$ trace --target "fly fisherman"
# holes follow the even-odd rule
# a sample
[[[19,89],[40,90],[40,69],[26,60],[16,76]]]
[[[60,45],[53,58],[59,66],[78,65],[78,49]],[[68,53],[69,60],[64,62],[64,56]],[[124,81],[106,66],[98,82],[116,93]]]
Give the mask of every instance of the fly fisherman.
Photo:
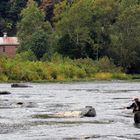
[[[138,112],[136,111],[140,111],[140,102],[138,97],[133,97],[133,101],[132,99],[133,103],[128,107],[126,108],[128,109],[132,109],[133,107],[133,113]]]

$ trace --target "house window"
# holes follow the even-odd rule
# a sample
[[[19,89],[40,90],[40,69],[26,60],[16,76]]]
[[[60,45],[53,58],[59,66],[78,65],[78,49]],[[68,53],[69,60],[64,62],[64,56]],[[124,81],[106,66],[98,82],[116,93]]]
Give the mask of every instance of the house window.
[[[3,52],[5,52],[5,46],[3,46]]]

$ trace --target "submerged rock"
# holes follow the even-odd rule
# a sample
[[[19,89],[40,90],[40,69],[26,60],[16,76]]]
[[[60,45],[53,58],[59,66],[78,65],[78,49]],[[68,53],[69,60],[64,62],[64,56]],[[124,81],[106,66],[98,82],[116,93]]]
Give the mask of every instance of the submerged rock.
[[[18,102],[15,104],[19,107],[25,108],[23,107],[27,108],[31,108],[36,107],[36,104],[32,102]]]
[[[81,111],[69,111],[65,112],[60,112],[52,116],[59,117],[80,117],[80,115]]]
[[[0,95],[7,95],[12,93],[8,91],[0,91]]]
[[[36,118],[46,119],[53,118],[59,118],[59,116],[57,116],[46,114],[38,114],[34,115],[31,117]]]
[[[78,111],[71,111],[61,112],[54,114],[38,114],[33,117],[38,118],[45,118],[43,119],[50,118],[65,118],[78,117],[76,118],[83,117],[95,117],[96,116],[96,112],[94,108],[91,106],[87,106],[83,109]]]
[[[94,108],[91,106],[86,106],[85,108],[80,111],[72,111],[62,112],[55,114],[55,116],[60,117],[95,117],[96,115],[96,113],[95,108]]]
[[[33,108],[37,107],[37,104],[33,102],[28,101],[30,102],[26,101],[12,101],[8,99],[0,99],[0,109],[4,109],[15,108]]]
[[[10,87],[16,88],[21,87],[25,88],[26,87],[32,87],[26,84],[20,83],[14,83],[10,85],[12,86]]]

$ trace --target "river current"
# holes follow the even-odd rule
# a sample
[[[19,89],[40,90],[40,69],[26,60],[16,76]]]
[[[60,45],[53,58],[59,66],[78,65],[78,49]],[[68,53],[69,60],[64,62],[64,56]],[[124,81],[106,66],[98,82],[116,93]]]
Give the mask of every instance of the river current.
[[[133,96],[140,96],[140,82],[118,81],[95,81],[93,82],[82,82],[60,83],[46,83],[42,84],[36,83],[26,83],[33,87],[26,88],[11,88],[11,84],[0,84],[0,91],[8,91],[12,93],[9,95],[0,95],[0,140],[83,140],[87,139],[92,140],[92,139],[103,140],[140,140],[140,127],[135,125],[133,118],[132,110],[125,109],[125,107],[131,104]],[[38,116],[49,114],[55,114],[60,112],[71,111],[75,111],[83,108],[86,106],[92,106],[96,109],[97,117],[65,117],[60,118],[54,117],[40,117]]]

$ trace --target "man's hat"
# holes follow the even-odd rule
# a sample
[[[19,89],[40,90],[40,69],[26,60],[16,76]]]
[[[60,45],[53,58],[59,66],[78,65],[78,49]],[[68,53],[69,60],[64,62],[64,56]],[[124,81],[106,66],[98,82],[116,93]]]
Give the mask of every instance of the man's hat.
[[[131,99],[134,100],[139,100],[139,98],[135,96]]]

